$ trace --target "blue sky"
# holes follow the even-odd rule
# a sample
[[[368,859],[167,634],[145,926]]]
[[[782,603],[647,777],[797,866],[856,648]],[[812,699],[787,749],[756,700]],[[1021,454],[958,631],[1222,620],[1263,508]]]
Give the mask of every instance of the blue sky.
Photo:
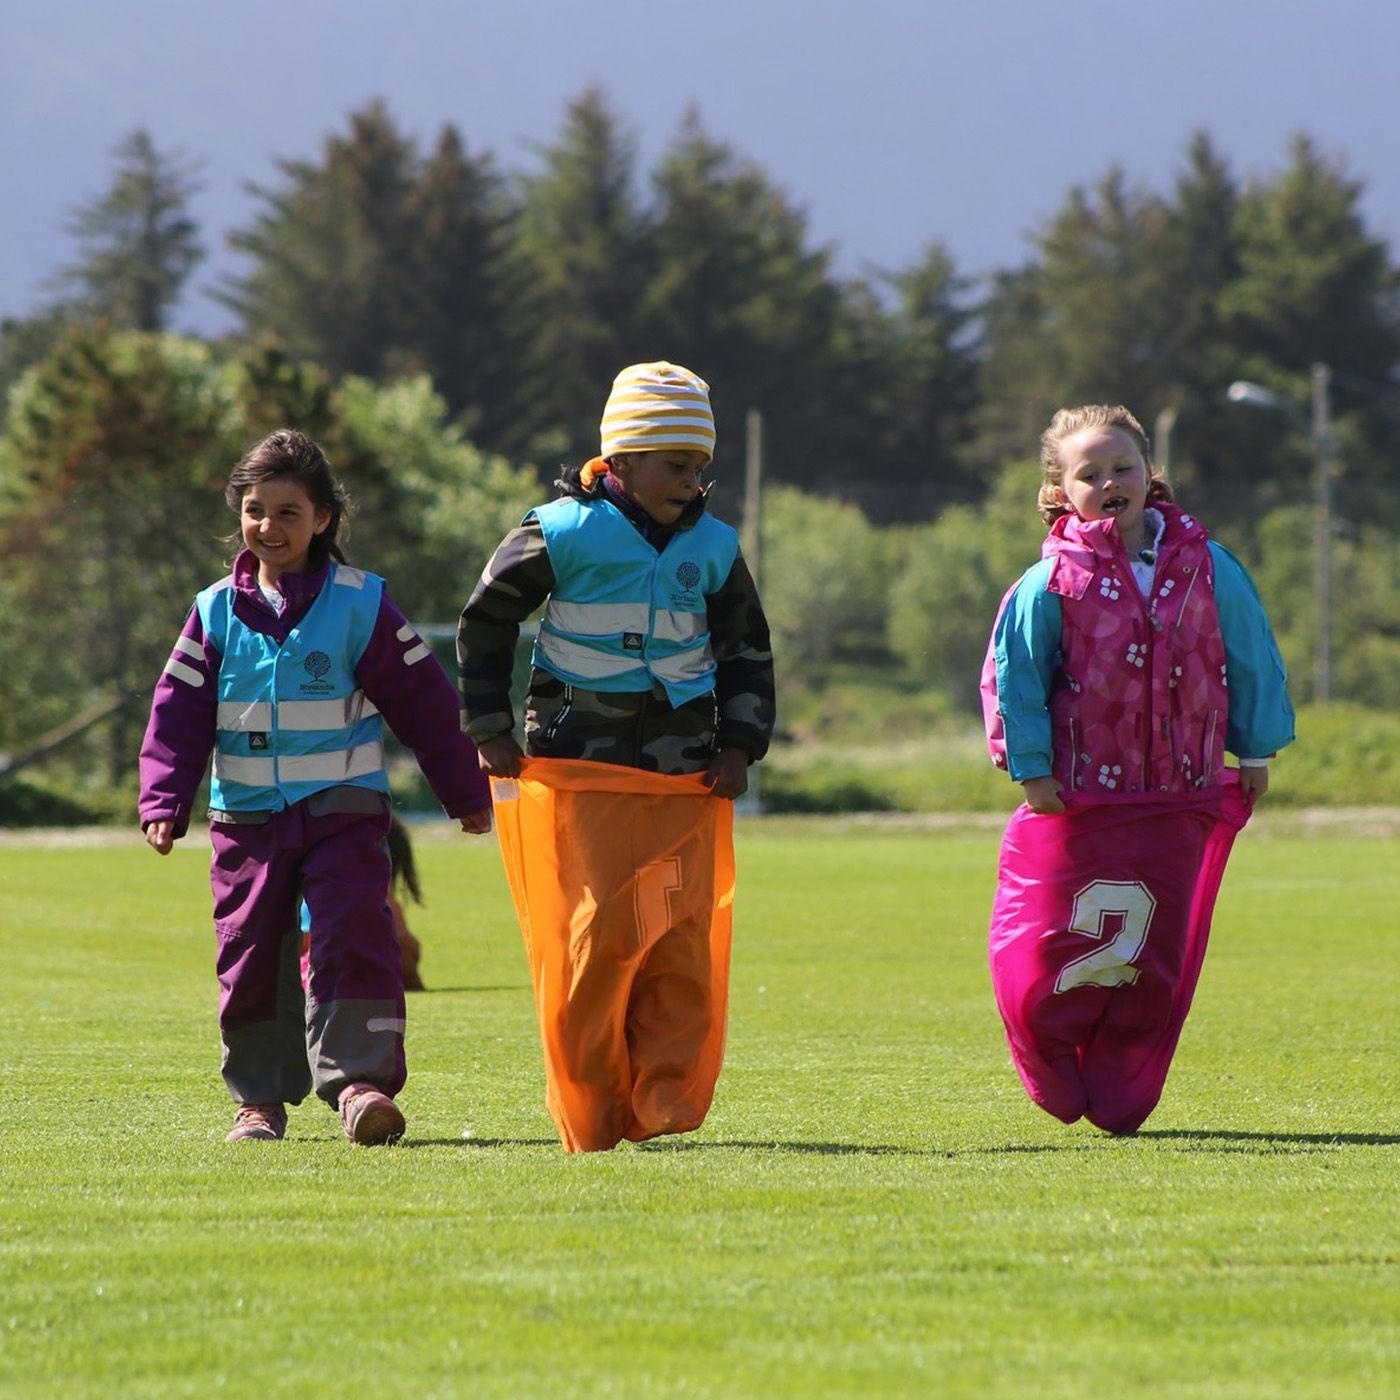
[[[1070,184],[1095,181],[1115,161],[1146,187],[1168,189],[1193,130],[1207,128],[1240,175],[1268,176],[1284,164],[1289,136],[1304,129],[1368,186],[1362,206],[1374,235],[1400,241],[1400,81],[1400,6],[1385,0],[1181,0],[1153,5],[1134,0],[842,0],[711,0],[701,5],[614,0],[249,0],[231,6],[189,1],[0,0],[0,314],[26,314],[45,297],[41,282],[73,254],[62,228],[67,211],[105,188],[117,139],[144,124],[160,147],[201,159],[205,186],[194,207],[210,252],[176,318],[181,328],[212,332],[228,322],[201,289],[238,265],[222,241],[255,207],[242,183],[274,181],[276,157],[312,157],[353,108],[381,95],[402,127],[427,142],[447,120],[509,170],[532,168],[535,148],[558,133],[566,103],[591,84],[602,85],[638,138],[643,171],[667,145],[687,105],[698,104],[707,131],[753,159],[809,214],[812,241],[834,245],[841,272],[906,266],[934,239],[947,243],[962,271],[974,275],[1024,260],[1030,234],[1055,212]]]

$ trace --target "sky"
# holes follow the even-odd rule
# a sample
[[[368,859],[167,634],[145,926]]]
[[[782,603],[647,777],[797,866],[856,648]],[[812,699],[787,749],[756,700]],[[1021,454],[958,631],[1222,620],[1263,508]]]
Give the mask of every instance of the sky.
[[[934,240],[947,245],[961,274],[975,277],[1021,263],[1073,184],[1093,184],[1117,163],[1139,185],[1166,193],[1181,170],[1191,133],[1205,128],[1239,177],[1269,178],[1286,164],[1289,138],[1303,130],[1366,186],[1361,206],[1371,233],[1400,250],[1400,81],[1400,5],[1386,0],[802,0],[392,0],[205,0],[0,0],[0,315],[27,315],[52,296],[43,283],[76,253],[63,228],[74,207],[101,195],[113,175],[112,151],[123,134],[144,125],[160,150],[201,161],[203,187],[191,206],[208,252],[175,316],[176,329],[211,335],[232,325],[208,291],[242,266],[224,240],[259,208],[245,183],[277,184],[279,158],[316,159],[327,136],[346,131],[348,114],[376,96],[426,149],[444,122],[455,124],[473,153],[488,149],[505,171],[534,170],[538,148],[558,136],[568,101],[599,85],[635,137],[643,176],[674,137],[687,107],[698,106],[705,132],[757,163],[808,217],[811,243],[831,246],[841,275],[909,267]]]

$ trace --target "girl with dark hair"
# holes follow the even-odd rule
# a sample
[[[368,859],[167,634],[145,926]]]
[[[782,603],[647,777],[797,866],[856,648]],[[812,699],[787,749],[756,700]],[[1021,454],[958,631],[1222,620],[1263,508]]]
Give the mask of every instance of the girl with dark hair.
[[[406,1125],[394,1098],[405,1082],[403,973],[388,901],[390,803],[382,740],[383,721],[411,748],[444,809],[471,834],[490,830],[490,797],[474,744],[461,732],[453,684],[390,597],[381,577],[347,566],[337,541],[349,501],[319,445],[286,428],[264,439],[239,460],[225,496],[239,516],[239,551],[229,576],[198,594],[157,686],[141,754],[140,822],[148,844],[163,856],[188,829],[194,796],[213,752],[209,816],[224,1078],[239,1109],[227,1140],[277,1140],[286,1134],[286,1105],[299,1103],[310,1089],[337,1110],[350,1141],[370,1146],[397,1140]],[[310,977],[304,997],[297,974],[300,898],[311,913]]]

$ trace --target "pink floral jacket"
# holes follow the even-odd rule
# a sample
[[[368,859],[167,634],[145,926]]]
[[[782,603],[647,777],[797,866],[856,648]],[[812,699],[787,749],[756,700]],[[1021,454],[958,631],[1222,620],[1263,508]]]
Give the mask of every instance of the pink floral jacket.
[[[1007,594],[983,671],[982,690],[993,762],[1008,767],[1005,705],[1028,698],[1049,713],[1051,771],[1063,790],[1091,793],[1186,792],[1222,782],[1229,702],[1225,645],[1216,601],[1214,561],[1201,524],[1173,505],[1158,506],[1165,520],[1150,597],[1143,597],[1112,519],[1088,522],[1067,515],[1055,523],[1041,550],[1049,568],[1041,599],[1029,602],[1029,608],[1059,605],[1058,654],[1045,657],[1043,639],[1054,627],[1039,627],[1042,643],[1036,671],[1050,683],[1036,694],[1036,679],[1011,675],[1003,647],[999,670],[997,641],[1014,588]],[[1021,780],[1040,774],[1012,772]]]

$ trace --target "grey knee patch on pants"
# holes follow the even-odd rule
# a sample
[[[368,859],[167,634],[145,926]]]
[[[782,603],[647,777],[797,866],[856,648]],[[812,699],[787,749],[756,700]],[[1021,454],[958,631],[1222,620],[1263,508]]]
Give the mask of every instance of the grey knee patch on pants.
[[[334,1106],[346,1083],[368,1081],[389,1094],[397,1093],[403,1082],[403,1041],[405,1025],[402,1009],[391,1000],[345,998],[322,1003],[309,1002],[307,1018],[307,1053],[316,1094]]]
[[[223,1076],[235,1103],[300,1103],[312,1088],[312,1074],[307,1062],[305,1041],[301,1028],[284,1020],[272,1020],[223,1031]]]

